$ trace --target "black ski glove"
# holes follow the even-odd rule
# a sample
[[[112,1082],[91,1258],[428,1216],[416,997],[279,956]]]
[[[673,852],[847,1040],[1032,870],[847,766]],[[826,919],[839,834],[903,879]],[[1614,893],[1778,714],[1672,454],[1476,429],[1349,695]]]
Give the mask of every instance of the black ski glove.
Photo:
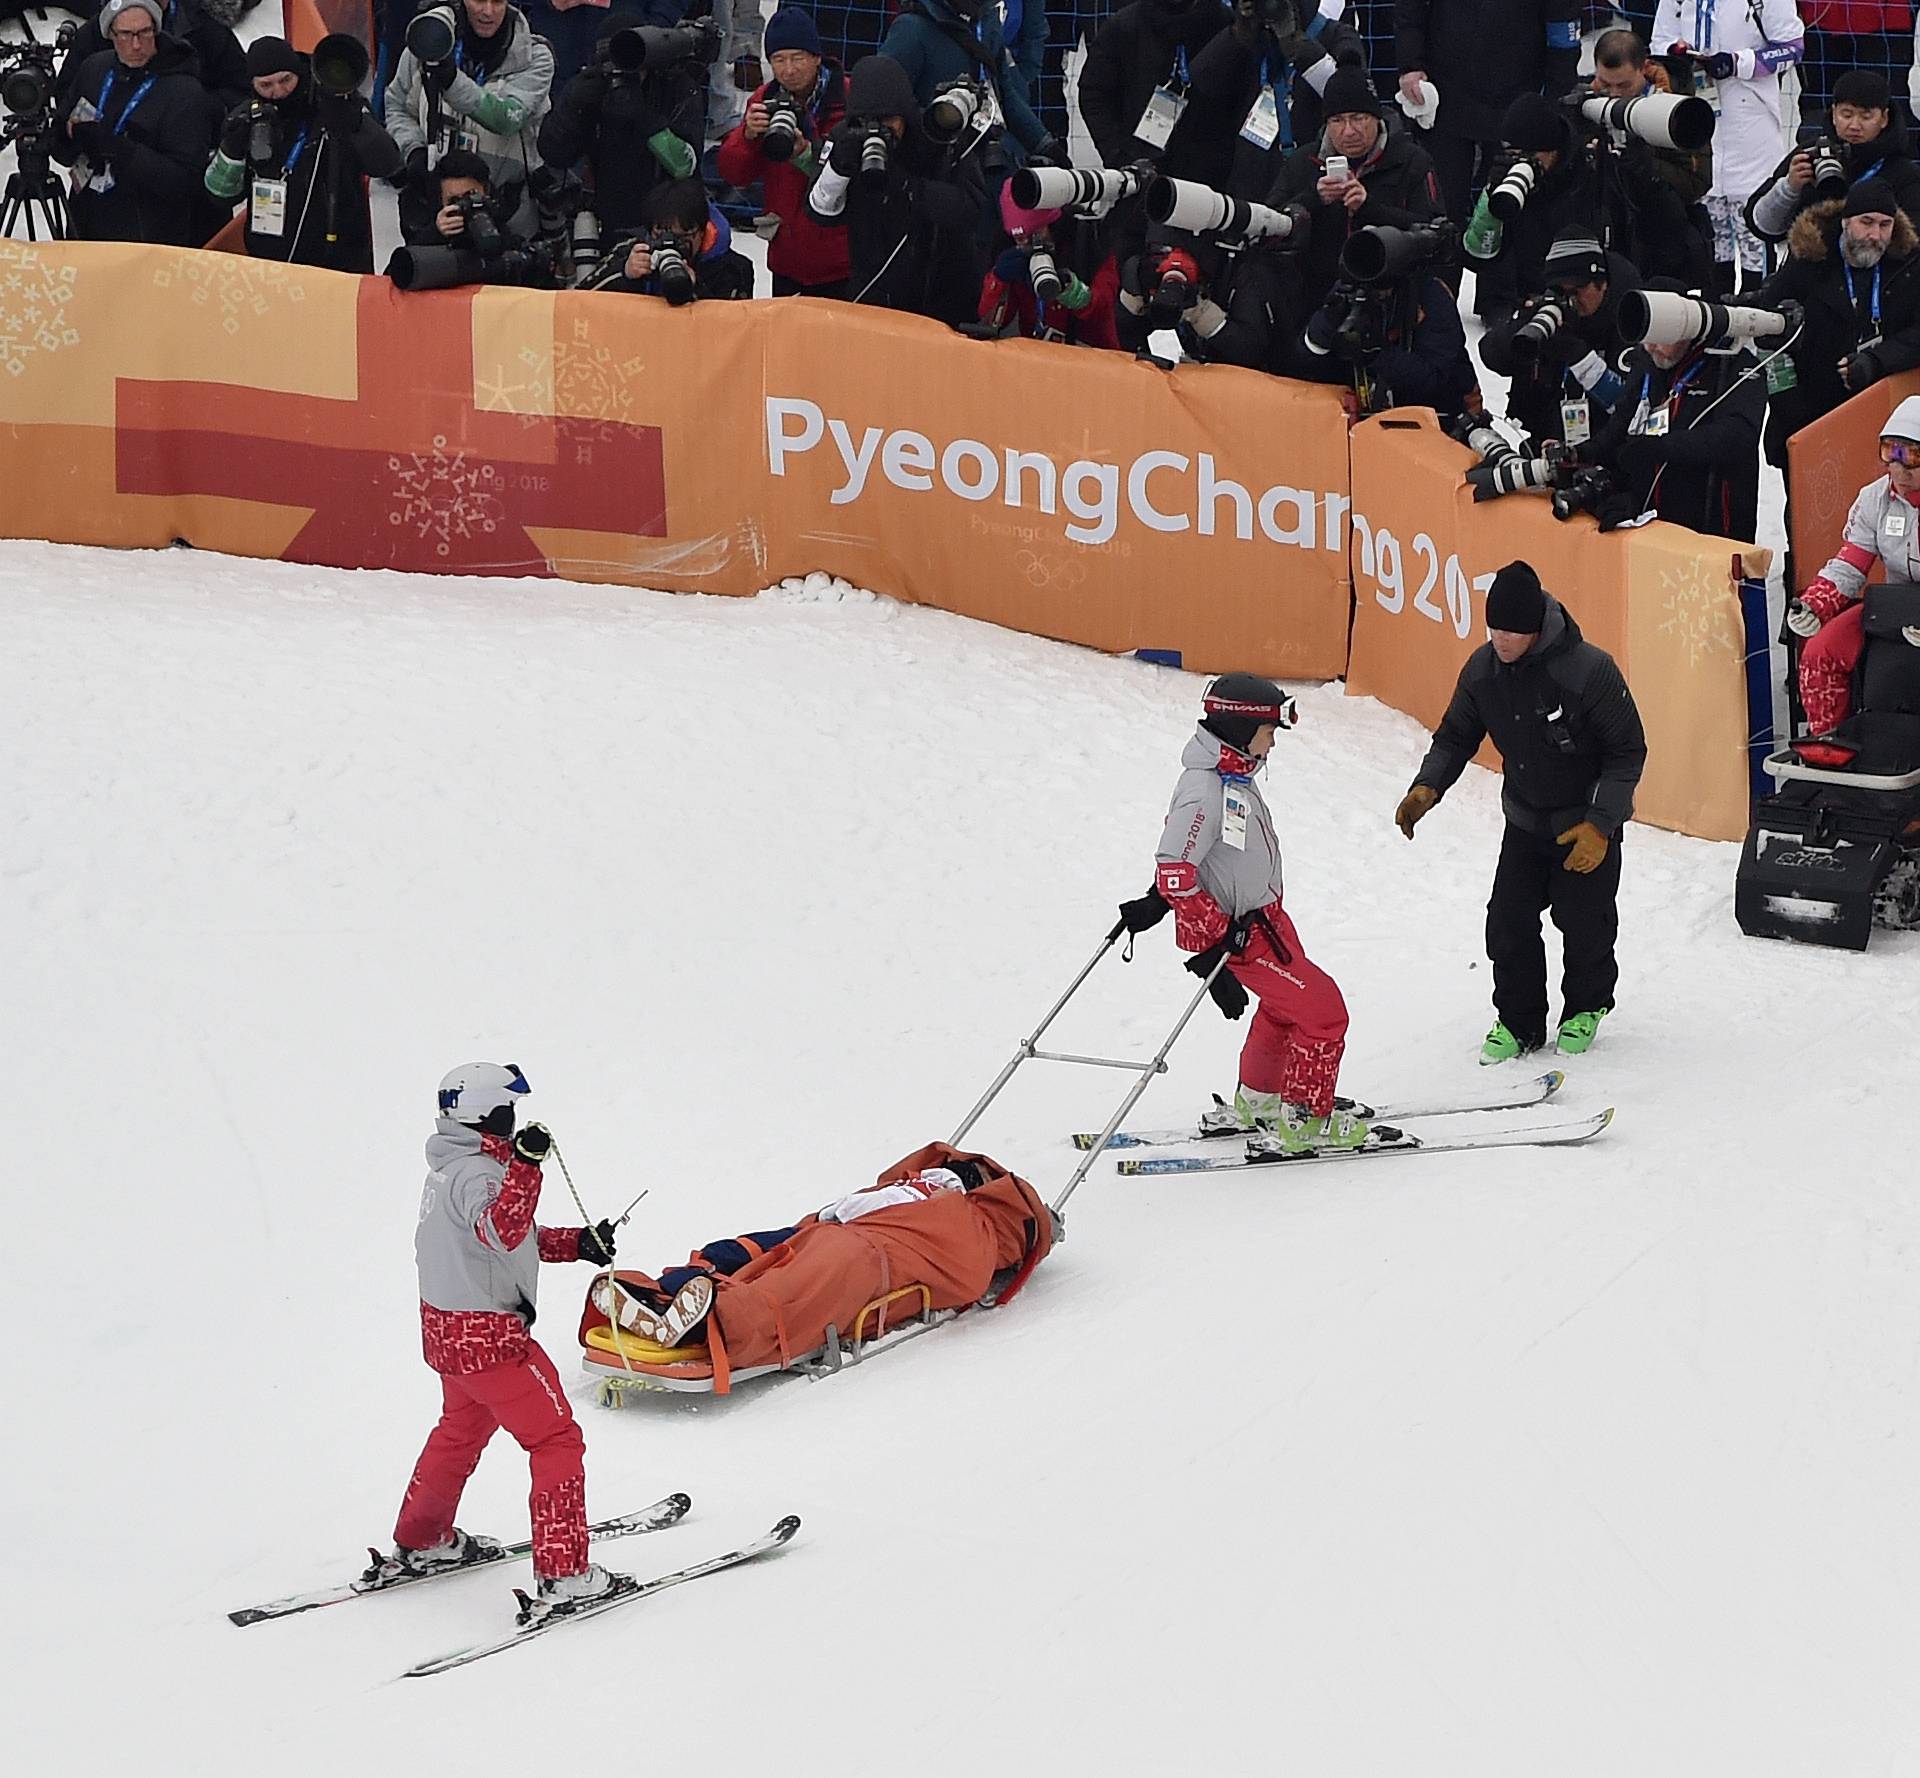
[[[1189,959],[1183,967],[1202,979],[1212,976],[1209,986],[1210,997],[1226,1018],[1237,1021],[1244,1013],[1248,1003],[1248,992],[1227,969],[1221,968],[1218,974],[1213,973],[1224,957],[1245,949],[1246,934],[1244,929],[1237,925],[1215,945]]]
[[[1118,911],[1127,933],[1134,934],[1145,932],[1160,922],[1170,910],[1170,905],[1155,886],[1139,898],[1119,904]]]
[[[514,1154],[519,1158],[537,1166],[543,1162],[551,1149],[552,1141],[550,1133],[545,1126],[539,1123],[530,1123],[516,1135],[512,1145]]]
[[[581,1260],[596,1263],[606,1263],[615,1257],[615,1226],[611,1220],[603,1219],[598,1225],[579,1229],[577,1244],[578,1255]]]

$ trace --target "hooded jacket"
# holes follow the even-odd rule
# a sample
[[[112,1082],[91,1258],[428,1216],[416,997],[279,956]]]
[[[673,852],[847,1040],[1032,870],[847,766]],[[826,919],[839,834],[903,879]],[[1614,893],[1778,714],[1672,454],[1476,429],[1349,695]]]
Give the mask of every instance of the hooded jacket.
[[[385,178],[397,172],[402,162],[398,147],[374,118],[360,94],[316,95],[307,56],[300,54],[295,93],[274,105],[271,156],[261,165],[233,159],[217,148],[203,178],[208,193],[229,205],[238,198],[246,203],[246,248],[252,257],[321,266],[348,272],[373,272],[372,227],[364,177]],[[255,226],[252,184],[256,177],[286,180],[283,227],[278,236],[261,232]]]
[[[194,208],[215,135],[215,108],[199,81],[197,60],[188,45],[162,31],[150,62],[138,71],[121,65],[114,51],[105,49],[82,65],[50,147],[53,158],[68,167],[85,157],[91,175],[86,186],[69,197],[70,232],[74,239],[145,242],[184,246],[194,244]],[[77,142],[63,126],[83,98],[100,114],[99,122],[83,125]]]
[[[1452,698],[1413,782],[1443,795],[1459,779],[1484,739],[1491,739],[1503,759],[1502,810],[1510,825],[1550,839],[1584,820],[1613,837],[1633,815],[1633,791],[1645,769],[1646,741],[1636,706],[1616,663],[1609,654],[1584,640],[1572,616],[1549,594],[1542,629],[1534,646],[1514,663],[1502,663],[1489,642],[1477,649],[1462,666]]]
[[[1231,923],[1282,901],[1283,888],[1282,856],[1273,819],[1255,780],[1255,763],[1202,727],[1188,740],[1157,853],[1157,885],[1175,910],[1177,944],[1196,953],[1224,938]]]
[[[441,137],[431,144],[427,136],[430,108],[425,72],[410,48],[401,52],[386,94],[385,124],[405,161],[421,148],[427,150],[430,161],[450,145],[469,146],[488,162],[493,190],[500,194],[511,181],[523,190],[521,205],[507,220],[517,233],[530,234],[535,224],[533,199],[523,191],[534,169],[542,165],[537,130],[549,108],[554,66],[552,52],[517,8],[509,7],[500,33],[508,39],[503,49],[489,52],[485,66],[471,54],[464,19],[456,43],[454,71],[441,96]]]
[[[827,57],[822,60],[818,94],[801,112],[806,138],[787,162],[768,160],[757,142],[746,139],[744,122],[733,127],[717,150],[719,176],[740,189],[760,180],[768,209],[781,218],[781,224],[768,248],[767,260],[770,272],[808,286],[842,283],[850,274],[846,231],[821,224],[807,212],[806,193],[823,156],[825,140],[844,119],[846,107],[846,75],[838,62]],[[763,101],[777,90],[778,82],[769,82],[754,97]]]
[[[1773,395],[1768,429],[1770,461],[1784,461],[1784,437],[1841,404],[1851,394],[1882,378],[1920,367],[1920,238],[1904,212],[1897,213],[1889,248],[1877,268],[1849,271],[1836,245],[1842,221],[1843,201],[1831,200],[1801,211],[1788,233],[1788,258],[1752,298],[1753,306],[1775,308],[1788,299],[1801,305],[1805,315],[1804,329],[1789,351],[1796,371],[1796,386]],[[1838,365],[1857,356],[1865,361],[1853,385],[1843,382]],[[1880,310],[1877,324],[1872,315],[1876,291]],[[1878,335],[1878,343],[1863,350],[1863,343]]]
[[[1177,127],[1166,150],[1153,147],[1134,133],[1154,91],[1164,84],[1176,90],[1191,88],[1192,59],[1229,23],[1230,11],[1220,0],[1189,0],[1182,6],[1167,0],[1134,0],[1107,19],[1090,42],[1078,89],[1080,111],[1103,165],[1116,170],[1146,158],[1160,164],[1170,176],[1191,177],[1181,152],[1184,127]]]
[[[542,1183],[542,1168],[513,1154],[509,1141],[441,1117],[425,1147],[428,1166],[415,1238],[424,1355],[429,1366],[442,1374],[463,1375],[524,1359],[535,1314],[539,1263],[578,1259],[580,1228],[538,1229],[534,1220]]]

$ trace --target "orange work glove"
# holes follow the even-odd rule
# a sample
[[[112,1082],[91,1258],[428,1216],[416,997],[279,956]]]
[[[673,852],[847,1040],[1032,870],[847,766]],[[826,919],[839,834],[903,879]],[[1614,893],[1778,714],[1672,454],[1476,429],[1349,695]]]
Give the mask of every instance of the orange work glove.
[[[1428,786],[1416,783],[1403,797],[1395,812],[1394,820],[1402,833],[1409,839],[1414,838],[1414,828],[1421,818],[1434,807],[1439,799],[1437,791]]]
[[[1591,821],[1583,821],[1557,836],[1557,843],[1571,846],[1571,851],[1563,863],[1565,868],[1577,874],[1586,874],[1598,867],[1605,857],[1610,841]]]

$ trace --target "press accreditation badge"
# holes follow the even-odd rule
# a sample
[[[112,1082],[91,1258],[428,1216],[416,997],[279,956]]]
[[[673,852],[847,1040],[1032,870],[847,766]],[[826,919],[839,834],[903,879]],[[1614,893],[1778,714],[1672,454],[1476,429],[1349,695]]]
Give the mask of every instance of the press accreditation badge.
[[[1222,841],[1236,850],[1245,850],[1250,809],[1250,796],[1246,787],[1228,783],[1223,786]]]
[[[1886,535],[1891,538],[1902,539],[1908,534],[1909,518],[1905,512],[1889,511],[1883,521],[1883,527]]]
[[[1240,139],[1262,149],[1270,148],[1278,138],[1280,123],[1275,92],[1271,85],[1264,86],[1247,114],[1239,131]]]
[[[1135,128],[1134,134],[1141,141],[1155,148],[1165,148],[1188,103],[1187,95],[1163,85],[1153,92]]]
[[[253,232],[263,236],[277,238],[283,235],[286,207],[287,185],[285,180],[256,177],[252,183],[250,226]]]
[[[1570,447],[1588,443],[1592,436],[1590,404],[1588,398],[1583,395],[1576,398],[1563,400],[1560,405],[1563,441]]]
[[[1663,438],[1668,435],[1670,427],[1670,414],[1668,408],[1663,405],[1652,409],[1647,413],[1643,431],[1645,436],[1652,438]]]

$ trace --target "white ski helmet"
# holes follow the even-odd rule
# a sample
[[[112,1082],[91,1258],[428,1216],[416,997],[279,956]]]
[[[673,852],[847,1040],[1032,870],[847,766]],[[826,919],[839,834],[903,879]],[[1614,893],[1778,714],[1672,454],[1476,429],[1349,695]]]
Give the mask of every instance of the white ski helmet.
[[[1908,396],[1898,404],[1880,430],[1879,437],[1920,443],[1920,396]]]
[[[499,1108],[512,1105],[531,1091],[528,1082],[516,1063],[469,1062],[449,1071],[441,1080],[438,1091],[438,1115],[463,1124],[477,1125]]]

